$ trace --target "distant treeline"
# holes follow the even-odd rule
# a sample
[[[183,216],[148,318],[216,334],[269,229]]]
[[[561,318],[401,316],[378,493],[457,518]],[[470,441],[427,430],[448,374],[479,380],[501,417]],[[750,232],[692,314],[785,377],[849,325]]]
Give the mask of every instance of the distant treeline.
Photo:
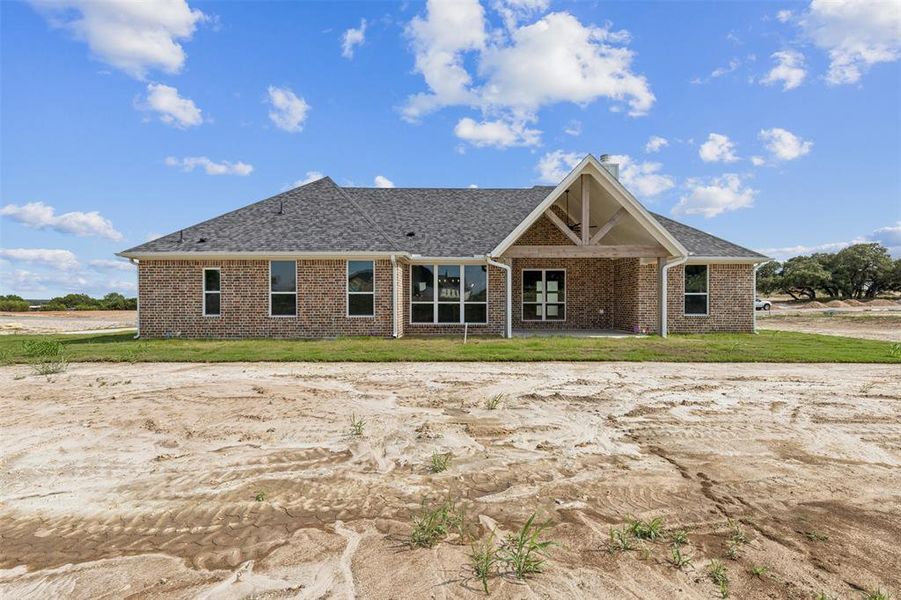
[[[772,262],[761,267],[757,275],[757,288],[760,294],[767,295],[776,292],[784,292],[796,299],[816,299],[819,292],[833,298],[860,299],[871,299],[885,292],[901,292],[901,259],[892,260],[886,248],[878,243],[862,243],[852,245],[836,253],[816,253],[812,255],[794,257],[782,263]]]
[[[116,292],[105,295],[102,299],[93,298],[85,294],[71,294],[53,298],[39,305],[39,310],[46,311],[85,310],[137,310],[137,298],[127,298]],[[0,311],[28,312],[32,303],[17,295],[0,296]]]

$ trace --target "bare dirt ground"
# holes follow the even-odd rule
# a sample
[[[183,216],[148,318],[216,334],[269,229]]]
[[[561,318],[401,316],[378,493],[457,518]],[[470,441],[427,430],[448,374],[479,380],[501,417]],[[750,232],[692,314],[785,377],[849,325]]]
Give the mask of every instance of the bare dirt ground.
[[[788,314],[780,312],[769,315],[758,313],[757,318],[758,328],[774,330],[842,336],[886,341],[901,342],[901,309],[884,309],[877,311],[857,309],[843,309],[839,311],[794,311]],[[832,317],[825,314],[831,313]]]
[[[136,311],[39,311],[34,312],[0,312],[0,335],[9,334],[81,333],[90,333],[102,331],[130,329],[136,327]]]
[[[547,536],[556,542],[545,572],[522,582],[505,575],[491,581],[493,598],[716,598],[719,592],[705,573],[710,558],[726,564],[732,598],[810,598],[818,592],[850,599],[869,587],[901,592],[901,380],[897,366],[830,365],[522,364],[77,364],[48,381],[22,366],[0,367],[0,598],[475,598],[483,595],[468,566],[469,546],[451,538],[431,549],[409,549],[410,520],[424,498],[458,498],[471,523],[510,532],[536,511],[553,522]],[[651,541],[621,555],[608,552],[609,528],[622,525],[628,516],[663,519],[668,529],[687,529],[694,565],[680,571],[667,564],[669,544]],[[726,559],[730,518],[742,523],[749,543],[737,545],[737,560]],[[453,454],[448,471],[431,475],[426,466],[434,452]],[[353,413],[365,420],[363,436],[349,435]],[[496,410],[485,409],[484,400],[499,392],[507,395]],[[769,567],[759,578],[748,573],[752,566]]]

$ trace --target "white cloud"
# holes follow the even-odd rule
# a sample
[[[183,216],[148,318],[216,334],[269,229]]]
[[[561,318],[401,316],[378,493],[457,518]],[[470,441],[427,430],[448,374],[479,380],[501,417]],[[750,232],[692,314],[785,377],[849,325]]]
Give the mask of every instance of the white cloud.
[[[476,184],[471,184],[467,187],[470,189],[477,189],[479,186]]]
[[[394,188],[395,184],[387,178],[381,175],[377,175],[374,179],[374,183],[375,187],[380,188]]]
[[[508,30],[512,30],[523,20],[532,17],[538,13],[545,11],[549,6],[549,0],[494,0],[491,7],[500,14]]]
[[[313,182],[323,178],[325,175],[318,171],[307,171],[304,178],[296,180],[291,184],[284,189],[291,189],[305,185]]]
[[[556,185],[584,158],[584,154],[576,153],[578,152],[566,153],[561,150],[557,150],[545,154],[539,161],[536,167],[539,173],[539,181]]]
[[[520,26],[518,21],[546,8],[546,2],[494,2],[493,7],[512,17],[504,19],[509,30],[488,32],[484,8],[477,0],[429,0],[425,17],[415,16],[407,28],[415,58],[415,70],[422,75],[429,90],[409,97],[403,109],[404,118],[413,121],[445,106],[471,106],[494,121],[502,115],[508,123],[532,122],[541,106],[562,102],[584,105],[603,97],[629,105],[631,115],[646,114],[655,100],[646,79],[632,72],[633,52],[622,45],[628,41],[628,33],[610,30],[609,26],[584,25],[569,13],[557,12],[545,15],[533,23]]]
[[[102,259],[89,260],[88,265],[103,269],[108,269],[126,271],[134,271],[135,265],[126,260]]]
[[[46,16],[51,25],[69,30],[77,38],[86,42],[94,55],[100,60],[137,78],[143,79],[149,69],[157,69],[167,73],[178,73],[183,69],[186,56],[180,42],[190,40],[198,25],[207,18],[200,10],[191,9],[185,0],[158,0],[154,2],[118,2],[91,0],[32,0],[32,4]]]
[[[796,88],[801,85],[807,74],[803,53],[793,50],[777,51],[770,56],[776,61],[776,65],[759,81],[765,85],[771,85],[781,82],[785,91]]]
[[[710,75],[713,78],[718,78],[733,72],[741,65],[741,61],[737,58],[732,58],[729,62],[727,66],[719,67],[713,70]]]
[[[492,146],[502,148],[513,146],[531,146],[540,144],[541,131],[534,129],[529,129],[524,122],[511,122],[503,120],[477,122],[471,118],[465,117],[460,120],[455,127],[454,132],[457,137],[475,146],[480,147]]]
[[[645,153],[654,153],[658,152],[663,148],[669,145],[668,140],[662,137],[654,135],[656,136],[651,136],[645,146]]]
[[[0,260],[0,290],[26,297],[32,298],[44,296],[61,295],[65,293],[90,291],[88,287],[90,283],[89,279],[79,273],[67,270],[53,270],[49,272],[32,271],[23,269],[16,269],[8,270]]]
[[[0,247],[0,257],[9,260],[22,262],[47,264],[62,269],[70,269],[78,267],[78,262],[75,256],[71,251],[59,249],[15,248],[4,249]]]
[[[355,47],[363,44],[365,40],[365,33],[367,26],[366,20],[362,18],[359,28],[351,28],[346,30],[342,36],[342,56],[347,59],[353,59]]]
[[[573,120],[564,128],[564,132],[568,135],[576,137],[582,134],[582,122],[578,120]]]
[[[765,164],[765,160],[763,157],[755,155],[756,156],[751,156],[750,159],[751,163],[755,166],[761,166]]]
[[[766,255],[781,260],[801,255],[807,255],[819,252],[835,252],[852,245],[871,242],[877,242],[885,246],[891,255],[895,258],[901,258],[901,221],[897,221],[894,225],[878,228],[868,235],[857,237],[849,241],[831,242],[813,245],[806,245],[800,244],[796,246],[767,248],[760,251]]]
[[[185,157],[180,159],[172,156],[165,158],[165,164],[168,166],[177,167],[186,172],[190,172],[198,167],[202,167],[208,175],[231,175],[248,176],[253,170],[253,166],[239,161],[235,163],[224,161],[217,163],[204,156],[198,157]]]
[[[681,196],[679,201],[672,211],[673,215],[701,215],[707,218],[713,217],[722,213],[752,206],[754,197],[757,191],[743,185],[740,177],[736,174],[727,173],[721,176],[705,180],[694,178],[690,179],[686,182],[687,194]]]
[[[64,233],[69,233],[81,236],[95,236],[102,237],[115,241],[123,240],[122,234],[115,229],[111,222],[96,211],[86,212],[75,211],[57,215],[54,208],[42,202],[31,202],[20,206],[12,204],[5,205],[0,211],[0,215],[29,227],[37,229],[49,229]]]
[[[901,55],[901,4],[896,0],[881,2],[870,2],[858,0],[813,0],[808,10],[798,20],[806,35],[814,44],[827,52],[831,61],[826,77],[827,84],[835,85],[856,83],[871,66],[880,63],[897,61]]]
[[[782,23],[785,23],[791,20],[793,13],[791,10],[784,9],[778,11],[776,15],[777,20]]]
[[[625,187],[639,197],[646,198],[658,195],[674,187],[675,183],[671,176],[660,173],[662,166],[659,162],[637,162],[627,155],[611,155],[609,158],[610,162],[619,165],[619,179]]]
[[[780,160],[793,160],[809,153],[813,145],[813,142],[803,140],[791,132],[781,128],[773,128],[771,129],[761,130],[758,136],[760,140],[764,142],[765,146],[772,154],[776,158]]]
[[[304,122],[310,109],[310,107],[302,97],[298,97],[294,92],[287,88],[280,88],[273,86],[269,86],[268,91],[269,101],[272,107],[269,113],[269,118],[278,128],[290,132],[302,132]]]
[[[715,133],[710,133],[706,142],[701,145],[699,149],[699,156],[705,162],[734,162],[739,159],[735,154],[735,145],[726,135]]]
[[[148,110],[152,110],[158,113],[160,120],[165,123],[182,129],[199,125],[204,122],[201,109],[196,106],[192,100],[180,96],[176,88],[162,84],[152,84],[147,85],[147,95],[145,104],[139,107]]]

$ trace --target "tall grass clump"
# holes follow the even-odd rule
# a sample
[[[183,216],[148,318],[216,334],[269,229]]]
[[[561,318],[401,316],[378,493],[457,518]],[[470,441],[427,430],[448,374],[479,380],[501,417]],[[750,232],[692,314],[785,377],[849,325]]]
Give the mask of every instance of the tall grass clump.
[[[498,566],[501,561],[499,554],[500,549],[496,546],[495,541],[494,532],[490,532],[489,537],[480,543],[474,543],[471,547],[471,551],[469,556],[474,575],[481,583],[485,594],[490,594],[488,584],[490,578],[497,572]]]
[[[541,535],[550,525],[549,521],[539,524],[535,523],[536,514],[533,513],[519,531],[507,537],[500,551],[500,556],[503,561],[519,579],[524,579],[530,574],[541,572],[546,559],[549,555],[549,549],[554,543],[548,540],[542,540]]]
[[[427,507],[424,502],[420,512],[413,517],[413,525],[409,543],[414,548],[419,547],[430,548],[453,531],[457,531],[462,537],[464,529],[464,522],[463,515],[458,511],[454,502],[448,499],[433,507]]]
[[[65,347],[60,341],[53,339],[44,340],[29,340],[24,342],[23,350],[36,374],[41,375],[48,375],[60,373],[66,371],[68,364],[65,354]]]
[[[431,457],[429,468],[430,473],[440,473],[448,469],[452,454],[441,454],[437,452],[434,452]]]

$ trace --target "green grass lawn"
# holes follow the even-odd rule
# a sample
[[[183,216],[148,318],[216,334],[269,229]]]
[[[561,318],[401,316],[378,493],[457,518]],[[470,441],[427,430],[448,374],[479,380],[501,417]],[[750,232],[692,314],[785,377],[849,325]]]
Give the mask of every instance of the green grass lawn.
[[[69,361],[158,362],[305,361],[588,361],[739,362],[832,362],[901,363],[901,347],[888,342],[779,331],[763,331],[757,335],[739,334],[671,335],[667,340],[655,336],[619,338],[534,337],[509,339],[495,338],[471,338],[465,346],[460,338],[403,338],[398,340],[375,338],[343,338],[331,340],[281,340],[265,339],[243,340],[135,340],[132,333],[48,336],[0,335],[0,361],[4,364],[29,362],[24,350],[24,341],[53,338],[59,340],[65,345],[65,356]]]

